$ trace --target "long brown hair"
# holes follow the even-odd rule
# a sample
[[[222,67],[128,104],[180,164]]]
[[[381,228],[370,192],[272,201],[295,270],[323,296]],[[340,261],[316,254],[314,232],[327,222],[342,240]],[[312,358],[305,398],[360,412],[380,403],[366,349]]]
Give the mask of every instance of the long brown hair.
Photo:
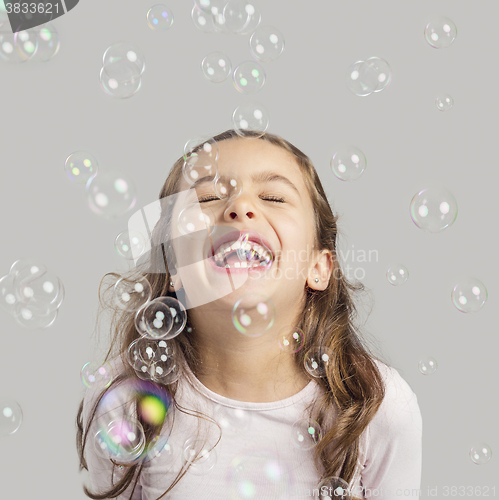
[[[320,292],[306,287],[306,301],[297,326],[305,332],[305,346],[294,355],[297,367],[310,377],[304,367],[305,355],[312,346],[327,346],[333,351],[333,358],[324,377],[315,379],[324,391],[321,400],[314,402],[314,418],[323,429],[323,437],[315,448],[314,463],[322,479],[335,476],[349,483],[354,476],[359,456],[359,439],[377,412],[385,396],[383,378],[374,360],[382,361],[371,353],[361,340],[355,321],[358,312],[354,302],[354,294],[365,291],[363,283],[351,283],[342,272],[337,256],[336,241],[338,233],[337,218],[332,211],[317,173],[310,159],[292,144],[278,136],[268,133],[262,135],[249,131],[244,136],[266,141],[291,153],[301,169],[314,209],[315,248],[329,250],[333,256],[334,272],[326,289]],[[140,336],[134,322],[135,313],[116,308],[112,309],[111,329],[113,333],[106,360],[113,355],[120,355],[126,371],[115,379],[111,387],[129,377],[137,376],[126,360],[128,346]],[[152,298],[175,295],[168,291],[171,266],[175,264],[175,256],[163,245],[152,245],[150,259],[156,266],[162,265],[166,272],[144,272],[152,288]],[[102,391],[92,409],[85,430],[83,428],[83,400],[79,407],[77,418],[77,446],[80,462],[80,470],[88,468],[84,455],[85,445],[99,402],[109,388]],[[143,466],[136,463],[130,467],[116,484],[103,494],[93,493],[84,487],[86,495],[94,499],[114,498],[125,491],[135,478],[134,490]],[[174,343],[180,364],[187,363],[193,370],[199,363],[199,354],[189,335],[181,334],[170,341]],[[173,166],[160,192],[160,200],[179,192],[184,159],[180,158]],[[169,207],[163,206],[162,214],[152,234],[152,238],[171,233],[171,218],[166,216]],[[101,309],[112,307],[102,291],[106,277],[112,280],[106,292],[111,289],[119,275],[110,272],[103,279],[99,288]],[[217,142],[230,139],[245,140],[232,129],[212,138]],[[157,384],[175,400],[176,382],[168,385]],[[161,431],[161,426],[155,428],[149,424],[144,424],[147,437]],[[167,494],[187,471],[182,468],[170,487],[160,498]],[[336,416],[332,423],[330,417],[334,407]],[[190,331],[189,315],[185,330]]]

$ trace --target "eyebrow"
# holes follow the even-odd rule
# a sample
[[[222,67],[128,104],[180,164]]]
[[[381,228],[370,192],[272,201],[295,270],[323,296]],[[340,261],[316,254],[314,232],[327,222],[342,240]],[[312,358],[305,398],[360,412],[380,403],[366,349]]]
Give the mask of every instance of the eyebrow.
[[[289,179],[274,172],[268,171],[264,171],[252,175],[251,180],[255,183],[259,184],[267,182],[271,182],[276,181],[284,183],[290,187],[300,196],[300,194],[296,187]]]

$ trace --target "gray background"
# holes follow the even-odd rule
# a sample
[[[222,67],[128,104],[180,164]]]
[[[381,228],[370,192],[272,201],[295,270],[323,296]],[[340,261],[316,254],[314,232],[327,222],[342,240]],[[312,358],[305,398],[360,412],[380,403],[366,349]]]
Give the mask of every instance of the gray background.
[[[379,252],[377,262],[348,262],[366,271],[363,281],[374,295],[374,308],[363,329],[416,392],[423,417],[423,497],[429,487],[438,486],[438,497],[443,497],[443,486],[497,487],[499,473],[497,333],[497,181],[497,124],[499,67],[497,61],[499,4],[492,1],[274,1],[260,3],[263,24],[276,26],[284,35],[287,49],[277,61],[264,64],[268,81],[255,97],[266,105],[271,115],[270,131],[284,136],[312,158],[335,211],[340,214],[341,248]],[[127,227],[127,216],[112,222],[98,218],[86,206],[82,186],[72,185],[64,173],[65,158],[78,149],[94,153],[102,169],[120,169],[136,179],[139,208],[155,200],[168,172],[189,138],[214,134],[230,128],[232,110],[244,100],[229,80],[217,85],[205,80],[199,66],[204,56],[214,50],[226,52],[234,66],[251,58],[247,36],[204,34],[190,21],[191,1],[168,0],[176,21],[167,32],[153,32],[146,23],[146,13],[154,2],[113,0],[102,2],[83,0],[74,10],[53,22],[61,37],[60,53],[48,63],[0,64],[1,230],[0,276],[6,275],[15,259],[36,256],[58,274],[67,290],[56,324],[45,330],[25,331],[6,313],[0,312],[1,351],[0,395],[15,398],[24,410],[24,422],[18,433],[0,440],[0,497],[12,499],[84,499],[75,448],[75,413],[85,390],[78,377],[83,364],[97,356],[97,338],[93,335],[99,281],[106,272],[127,268],[113,248],[114,238]],[[142,88],[129,100],[114,100],[101,90],[98,77],[105,49],[119,40],[137,44],[147,56]],[[454,194],[460,210],[455,224],[440,234],[428,235],[414,225],[409,216],[409,202],[416,192],[433,179],[442,183]],[[372,56],[384,57],[392,66],[393,82],[386,90],[367,97],[354,96],[345,85],[345,72],[351,63]],[[367,155],[367,169],[359,181],[343,183],[332,175],[329,164],[336,143],[353,143]],[[477,314],[462,314],[451,304],[450,291],[461,274],[481,279],[489,290],[489,300]],[[437,50],[427,45],[422,31],[433,14],[447,15],[455,22],[459,34],[451,48]],[[409,269],[410,279],[399,288],[389,285],[385,272],[392,262],[401,262]],[[486,441],[494,453],[489,463],[477,467],[468,456],[474,441]],[[440,366],[433,376],[422,376],[417,367],[422,356],[433,356]],[[451,93],[456,103],[448,112],[437,111],[434,101],[439,92]]]

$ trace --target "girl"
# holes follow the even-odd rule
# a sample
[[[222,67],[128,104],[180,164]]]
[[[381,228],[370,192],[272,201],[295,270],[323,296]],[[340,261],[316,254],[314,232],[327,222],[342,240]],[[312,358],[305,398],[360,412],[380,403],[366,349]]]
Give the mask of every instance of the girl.
[[[78,411],[77,442],[81,468],[89,470],[91,487],[83,490],[92,499],[213,499],[343,498],[419,498],[422,462],[422,421],[416,395],[398,372],[367,351],[354,325],[353,293],[363,290],[362,284],[350,284],[342,273],[336,254],[337,219],[333,214],[318,176],[308,156],[277,135],[247,132],[242,135],[230,129],[175,163],[160,193],[161,216],[153,231],[149,270],[141,273],[151,285],[151,299],[169,297],[165,303],[172,305],[176,296],[186,309],[175,306],[174,335],[144,340],[142,323],[136,324],[136,309],[114,311],[114,335],[108,355],[115,377],[108,389],[88,389]],[[192,207],[200,207],[211,230],[186,236],[182,227]],[[129,428],[127,454],[112,452],[114,444],[105,438],[124,418]],[[150,356],[168,360],[152,376],[142,365]],[[145,319],[148,301],[141,310]],[[253,260],[243,265],[249,253]]]

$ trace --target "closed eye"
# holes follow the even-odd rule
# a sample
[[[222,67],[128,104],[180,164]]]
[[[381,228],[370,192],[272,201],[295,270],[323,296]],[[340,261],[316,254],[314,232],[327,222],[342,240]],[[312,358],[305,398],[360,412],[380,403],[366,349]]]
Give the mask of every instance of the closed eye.
[[[262,197],[260,198],[267,201],[271,201],[279,203],[285,203],[285,201],[283,198],[272,196],[268,196],[266,197]],[[211,196],[203,198],[202,198],[198,200],[199,202],[200,203],[212,201],[221,199],[219,197]]]

